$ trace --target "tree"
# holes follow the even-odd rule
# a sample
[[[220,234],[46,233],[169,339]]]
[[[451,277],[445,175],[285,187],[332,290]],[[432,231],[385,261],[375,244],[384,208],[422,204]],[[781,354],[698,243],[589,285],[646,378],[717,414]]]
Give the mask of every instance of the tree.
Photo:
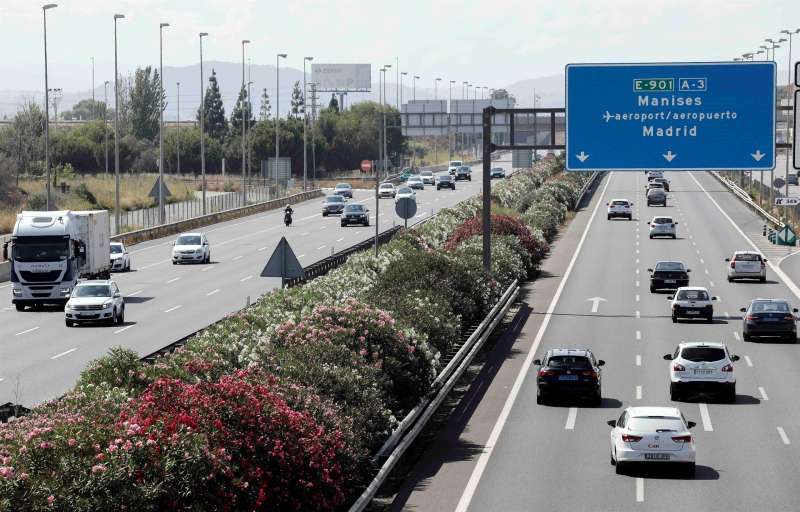
[[[300,118],[300,114],[304,112],[304,100],[303,93],[301,90],[299,81],[296,81],[293,87],[291,99],[291,116],[296,118]]]
[[[212,73],[208,80],[209,84],[204,96],[203,111],[204,117],[205,133],[214,138],[219,140],[225,137],[228,131],[228,127],[220,91],[215,71],[212,68]],[[198,108],[197,118],[199,124],[200,121],[200,110]]]
[[[92,100],[93,99],[83,99],[74,105],[72,109],[62,113],[61,118],[68,120],[84,120],[103,119],[103,117],[106,112],[106,106],[104,102]]]
[[[264,88],[261,97],[261,101],[259,117],[259,121],[265,121],[271,118],[271,107],[269,98],[266,87]]]
[[[336,98],[335,94],[332,94],[331,99],[328,106],[328,109],[333,111],[337,113],[339,112],[339,104],[337,99]]]
[[[137,68],[134,78],[134,84],[131,93],[131,125],[132,133],[137,137],[151,141],[155,139],[159,132],[160,106],[161,95],[165,95],[158,72],[148,65],[145,69]],[[166,100],[163,105],[166,109]]]
[[[249,98],[246,87],[242,87],[239,93],[238,98],[231,115],[231,124],[232,130],[236,133],[241,133],[242,127],[242,118],[247,119],[247,129],[251,128],[255,122],[252,113],[252,104],[249,100]]]
[[[44,143],[43,139],[45,119],[45,114],[39,105],[32,100],[27,100],[15,115],[10,129],[4,131],[2,144],[9,155],[14,155],[21,171],[25,172],[29,170],[31,163],[44,159]]]

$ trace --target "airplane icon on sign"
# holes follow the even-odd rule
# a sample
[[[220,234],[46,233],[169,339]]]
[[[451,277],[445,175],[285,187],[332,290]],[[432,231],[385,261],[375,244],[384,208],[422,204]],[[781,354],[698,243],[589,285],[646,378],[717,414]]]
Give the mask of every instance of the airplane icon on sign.
[[[606,111],[604,115],[603,114],[603,119],[604,119],[607,124],[612,116],[609,111]]]

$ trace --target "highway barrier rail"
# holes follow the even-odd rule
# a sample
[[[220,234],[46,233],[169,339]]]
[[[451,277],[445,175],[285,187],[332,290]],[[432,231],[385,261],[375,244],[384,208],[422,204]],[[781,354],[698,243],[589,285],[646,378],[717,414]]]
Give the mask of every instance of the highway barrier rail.
[[[578,197],[575,202],[573,209],[577,210],[582,203],[587,193],[592,189],[596,182],[597,178],[605,174],[605,171],[593,171],[592,175],[588,181],[584,185],[579,193]]]
[[[484,319],[474,330],[434,381],[430,395],[410,411],[401,422],[373,459],[374,464],[382,464],[376,475],[356,501],[350,508],[348,512],[361,512],[368,506],[377,492],[389,476],[392,470],[423,429],[451,391],[464,372],[516,300],[519,294],[519,283],[515,280],[506,290],[503,295]]]
[[[717,171],[709,171],[712,176],[713,176],[728,188],[735,195],[754,211],[767,221],[778,228],[784,227],[784,223],[782,221],[765,210],[754,201],[752,199],[746,191],[742,189],[732,180],[722,176]]]

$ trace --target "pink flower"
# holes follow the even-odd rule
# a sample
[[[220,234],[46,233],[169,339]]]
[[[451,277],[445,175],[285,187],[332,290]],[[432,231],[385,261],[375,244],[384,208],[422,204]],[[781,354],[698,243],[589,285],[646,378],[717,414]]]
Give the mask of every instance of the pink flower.
[[[19,478],[20,480],[25,481],[27,480],[29,476],[28,474],[23,472],[24,473],[20,473]]]
[[[47,497],[47,501],[49,505],[52,505],[55,501],[55,497],[52,495],[50,495]]]
[[[107,469],[106,465],[101,464],[96,465],[92,466],[91,470],[93,474],[104,473]]]
[[[0,478],[8,479],[9,478],[13,477],[14,473],[14,467],[3,466],[1,467],[0,468]]]
[[[38,446],[42,449],[48,449],[52,447],[52,444],[49,442],[43,442]]]
[[[68,446],[72,447],[76,446],[77,442],[74,438],[70,438],[69,440],[68,438]]]

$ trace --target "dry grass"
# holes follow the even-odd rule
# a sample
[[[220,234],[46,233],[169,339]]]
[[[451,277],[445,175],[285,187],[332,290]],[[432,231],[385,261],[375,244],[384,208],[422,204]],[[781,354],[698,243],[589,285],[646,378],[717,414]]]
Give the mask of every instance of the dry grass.
[[[0,209],[0,233],[10,233],[13,229],[16,219],[17,211],[8,209]]]

